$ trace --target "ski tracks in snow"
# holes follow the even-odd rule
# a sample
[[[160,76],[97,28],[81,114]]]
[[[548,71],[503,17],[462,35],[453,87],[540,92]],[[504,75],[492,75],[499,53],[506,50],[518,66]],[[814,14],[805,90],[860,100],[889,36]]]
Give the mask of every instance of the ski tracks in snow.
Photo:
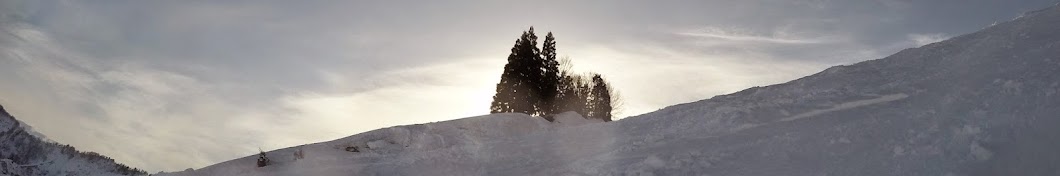
[[[903,93],[899,93],[897,94],[893,94],[882,96],[876,98],[842,103],[834,106],[830,108],[824,109],[813,110],[809,112],[802,113],[797,115],[781,119],[778,121],[783,122],[790,121],[819,115],[832,112],[837,111],[854,108],[876,104],[889,102],[903,99],[908,97],[908,95]]]

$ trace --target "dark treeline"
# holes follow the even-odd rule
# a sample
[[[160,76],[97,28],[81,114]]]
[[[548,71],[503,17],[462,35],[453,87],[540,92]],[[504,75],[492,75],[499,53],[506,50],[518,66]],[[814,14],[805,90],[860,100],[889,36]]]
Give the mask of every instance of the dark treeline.
[[[532,27],[528,31],[524,31],[511,50],[500,81],[497,85],[497,90],[490,108],[492,113],[502,113],[515,112],[544,117],[551,120],[553,115],[569,111],[574,111],[588,118],[601,119],[605,121],[612,121],[612,112],[617,104],[615,91],[601,75],[593,73],[583,75],[571,72],[569,59],[557,60],[556,45],[555,39],[551,31],[546,35],[541,48],[537,47],[537,37]]]

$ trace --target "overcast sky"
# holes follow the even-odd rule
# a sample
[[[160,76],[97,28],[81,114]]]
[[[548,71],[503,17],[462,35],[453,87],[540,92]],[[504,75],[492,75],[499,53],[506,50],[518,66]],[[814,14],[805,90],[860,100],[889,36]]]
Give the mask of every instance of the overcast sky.
[[[388,126],[432,122],[486,114],[495,86],[514,40],[532,24],[542,37],[547,30],[556,34],[559,56],[570,57],[576,70],[602,73],[620,91],[625,104],[620,117],[633,116],[675,104],[699,100],[752,87],[781,83],[817,72],[831,66],[881,58],[895,52],[982,29],[994,23],[1012,19],[1024,12],[1055,5],[1056,0],[877,0],[855,1],[838,0],[612,1],[306,1],[118,1],[0,0],[0,102],[8,111],[54,141],[110,156],[123,163],[153,172],[197,168],[266,150],[335,139]]]

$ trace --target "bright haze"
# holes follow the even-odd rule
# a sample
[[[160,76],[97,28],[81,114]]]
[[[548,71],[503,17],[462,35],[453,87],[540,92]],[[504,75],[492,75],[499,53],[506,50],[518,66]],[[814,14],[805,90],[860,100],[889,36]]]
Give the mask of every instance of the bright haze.
[[[592,71],[605,75],[620,93],[624,103],[619,117],[634,116],[670,105],[703,99],[752,87],[786,82],[833,66],[880,58],[905,48],[915,47],[977,30],[1053,4],[1056,0],[951,0],[929,1],[889,0],[861,1],[816,0],[672,1],[188,1],[112,1],[0,0],[0,103],[15,116],[54,141],[112,157],[120,162],[152,172],[195,168],[267,150],[330,140],[388,126],[432,122],[486,114],[502,69],[515,39],[532,25],[540,37],[549,31],[556,35],[559,56],[572,59],[575,71]]]

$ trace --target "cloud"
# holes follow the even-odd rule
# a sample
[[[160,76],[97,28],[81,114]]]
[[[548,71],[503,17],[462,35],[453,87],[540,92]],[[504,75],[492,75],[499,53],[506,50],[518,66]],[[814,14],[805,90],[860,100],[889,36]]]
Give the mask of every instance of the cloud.
[[[780,83],[813,73],[829,66],[823,63],[784,59],[783,56],[777,56],[760,53],[729,52],[725,53],[704,53],[697,51],[701,46],[693,45],[668,46],[634,42],[619,42],[615,44],[597,44],[582,46],[574,46],[575,50],[564,53],[573,61],[573,71],[590,71],[602,74],[620,91],[625,106],[621,114],[627,116],[632,116],[653,111],[664,106],[704,99],[716,95],[731,93],[750,87]],[[673,94],[664,92],[682,92]]]
[[[767,35],[754,34],[746,30],[725,29],[714,27],[707,27],[699,30],[687,32],[676,32],[675,34],[686,36],[697,37],[708,39],[712,39],[739,42],[755,42],[781,44],[817,44],[824,43],[829,41],[821,39],[803,38],[794,36],[784,35],[788,33],[779,30]]]
[[[378,86],[370,90],[358,92],[334,93],[305,92],[288,95],[282,98],[280,104],[294,112],[289,119],[295,119],[288,129],[312,129],[329,134],[325,136],[308,134],[291,136],[294,138],[303,138],[297,141],[304,142],[307,135],[312,136],[309,140],[323,141],[333,139],[386,126],[448,120],[455,118],[475,116],[489,113],[487,108],[492,99],[493,89],[499,76],[481,76],[485,75],[499,75],[500,69],[492,67],[501,61],[494,59],[470,59],[462,62],[450,63],[395,70],[377,74],[367,78],[365,82],[373,82]],[[294,145],[299,143],[284,143],[288,145]],[[452,70],[462,70],[457,73]]]
[[[890,8],[901,9],[909,8],[915,4],[912,1],[908,0],[876,0],[876,2]]]
[[[182,166],[202,166],[208,163],[236,157],[243,153],[249,153],[261,138],[242,139],[236,136],[216,135],[247,133],[251,129],[225,128],[236,117],[264,117],[270,106],[262,106],[263,110],[249,108],[245,105],[261,105],[257,103],[234,102],[219,95],[237,95],[217,84],[205,82],[195,77],[150,67],[137,61],[128,60],[117,62],[99,59],[57,43],[53,37],[28,25],[6,25],[0,27],[7,35],[1,37],[16,40],[0,48],[0,53],[5,85],[0,87],[0,96],[7,107],[23,121],[32,124],[41,131],[47,131],[52,140],[73,145],[82,150],[98,152],[130,165],[151,170],[175,170]],[[239,145],[229,145],[218,141],[243,142]],[[196,147],[186,147],[192,144]]]
[[[482,75],[499,75],[501,59],[474,59],[365,74],[361,80],[327,70],[316,72],[332,87],[352,87],[369,83],[366,89],[358,91],[334,89],[314,90],[292,90],[287,93],[261,95],[250,91],[269,88],[215,81],[210,78],[165,70],[140,60],[115,60],[99,59],[56,42],[50,34],[24,25],[5,25],[3,39],[19,39],[2,47],[2,72],[9,76],[0,80],[11,84],[0,85],[0,96],[5,97],[4,102],[21,120],[32,123],[57,141],[73,145],[82,150],[98,152],[130,165],[150,170],[179,170],[189,167],[197,167],[255,153],[258,147],[272,149],[333,139],[386,126],[428,122],[485,114],[497,76]]]

